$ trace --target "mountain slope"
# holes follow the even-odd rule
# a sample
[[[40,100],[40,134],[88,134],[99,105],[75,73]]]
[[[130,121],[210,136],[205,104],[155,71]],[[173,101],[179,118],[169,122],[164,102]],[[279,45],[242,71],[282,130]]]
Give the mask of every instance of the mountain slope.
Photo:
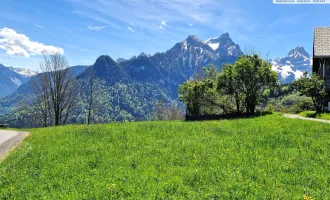
[[[272,69],[278,73],[279,79],[282,84],[289,83],[301,77],[303,73],[307,71],[307,72],[311,73],[312,69],[311,64],[312,66],[312,59],[311,57],[306,51],[303,47],[299,46],[295,48],[289,51],[289,52],[286,56],[282,58],[278,58],[271,61],[272,65]]]
[[[202,68],[210,64],[214,64],[220,71],[223,64],[234,63],[243,53],[238,45],[230,37],[227,32],[219,37],[203,41],[196,36],[192,35],[188,36],[185,40],[176,44],[170,49],[165,52],[152,55],[143,53],[128,60],[122,59],[115,61],[109,56],[105,55],[98,57],[93,65],[89,66],[78,66],[72,67],[73,72],[79,84],[79,89],[81,93],[79,106],[75,111],[75,117],[69,120],[76,123],[84,123],[86,118],[88,100],[89,96],[88,82],[91,74],[95,74],[95,78],[102,80],[96,84],[99,90],[96,94],[95,102],[99,102],[94,111],[97,115],[93,122],[126,121],[151,120],[153,105],[159,101],[167,103],[178,100],[178,91],[179,85],[202,74],[203,72]],[[281,83],[288,83],[296,79],[305,71],[311,71],[311,62],[310,55],[301,47],[297,47],[289,52],[286,57],[272,60],[273,70],[278,73]],[[20,86],[16,92],[0,100],[0,116],[11,112],[15,113],[14,108],[24,96],[24,92],[29,91],[29,82]],[[2,79],[8,82],[8,77]]]
[[[205,41],[205,43],[209,45],[214,51],[218,56],[239,56],[243,55],[243,53],[238,45],[233,42],[228,33],[224,33],[226,34],[222,34],[220,37],[216,38],[212,38]]]
[[[3,97],[8,95],[13,92],[20,86],[26,82],[30,79],[30,76],[24,75],[22,75],[16,72],[17,71],[12,68],[10,68],[3,66],[1,63],[0,66],[0,97]]]
[[[76,73],[81,93],[80,107],[75,110],[75,118],[69,120],[73,122],[84,123],[86,118],[86,114],[88,98],[88,81],[91,74],[94,73],[96,78],[102,81],[97,83],[100,90],[97,94],[98,96],[95,101],[101,100],[95,111],[98,115],[94,121],[98,122],[121,121],[131,121],[151,119],[153,106],[160,100],[164,102],[177,101],[178,97],[178,89],[180,84],[201,74],[203,67],[214,63],[220,70],[223,63],[234,63],[241,53],[239,46],[230,39],[229,34],[224,34],[218,38],[219,42],[218,48],[214,50],[206,43],[193,35],[188,36],[184,41],[176,44],[166,52],[151,55],[143,53],[128,60],[121,59],[116,62],[109,56],[104,55],[97,58],[94,64],[88,67],[82,73]],[[23,93],[29,91],[29,82],[19,88],[16,92],[0,101],[0,114],[5,114],[11,112],[15,112],[14,108],[20,101],[24,97]]]
[[[117,82],[126,82],[129,78],[129,77],[122,67],[109,56],[105,55],[103,55],[98,58],[97,59],[93,65],[89,67],[84,71],[77,77],[78,79],[90,77],[91,72],[93,72],[95,76],[102,80],[106,81],[109,85],[111,85]]]
[[[19,68],[9,67],[7,67],[11,70],[17,73],[23,77],[27,78],[31,78],[33,76],[37,75],[37,72],[34,71],[29,69]]]

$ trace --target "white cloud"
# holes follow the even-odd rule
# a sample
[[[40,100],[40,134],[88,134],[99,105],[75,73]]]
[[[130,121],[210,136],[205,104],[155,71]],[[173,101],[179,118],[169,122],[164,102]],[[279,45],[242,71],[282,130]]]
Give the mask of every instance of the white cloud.
[[[45,27],[41,25],[37,24],[35,26],[41,29],[45,29]]]
[[[28,37],[23,34],[19,34],[14,30],[6,27],[1,29],[0,30],[0,49],[4,49],[5,50],[7,54],[20,56],[29,57],[32,55],[49,55],[58,53],[63,54],[64,52],[63,48],[53,46],[49,46],[39,42],[31,41]]]
[[[138,27],[144,30],[151,31],[157,31],[167,29],[167,34],[177,37],[183,37],[181,36],[191,34],[191,28],[197,26],[202,26],[206,28],[211,29],[218,33],[227,32],[231,33],[234,38],[239,36],[259,34],[256,30],[260,27],[260,23],[256,21],[254,16],[248,11],[242,8],[239,4],[234,1],[216,0],[170,0],[138,0],[116,1],[99,0],[95,1],[85,0],[66,0],[74,3],[75,5],[84,7],[88,13],[96,13],[101,17],[117,24],[127,24],[132,23],[134,24],[133,28]],[[196,30],[198,35],[203,30]],[[171,28],[168,24],[169,20],[171,23]],[[180,24],[187,24],[184,26],[180,26]],[[167,25],[162,24],[163,20]]]
[[[158,27],[161,29],[166,29],[164,27],[168,25],[166,23],[163,19],[161,22],[161,25]]]
[[[128,25],[128,30],[132,32],[136,32],[129,26]]]
[[[127,24],[132,23],[136,26],[146,30],[152,30],[163,29],[166,25],[161,23],[163,18],[174,23],[176,22],[188,24],[192,22],[200,23],[209,22],[213,24],[210,20],[214,17],[211,13],[215,8],[214,4],[217,4],[218,0],[197,0],[193,1],[185,0],[175,0],[171,1],[165,0],[145,0],[114,1],[100,0],[95,1],[85,0],[66,0],[84,7],[87,9],[86,13],[96,13],[101,17],[110,21],[116,21],[117,24]],[[91,16],[88,16],[94,20],[98,20]],[[162,19],[158,18],[162,15]],[[217,13],[222,12],[217,10]],[[165,20],[162,21],[167,24]]]
[[[94,31],[100,31],[107,27],[108,26],[88,26],[88,29]]]

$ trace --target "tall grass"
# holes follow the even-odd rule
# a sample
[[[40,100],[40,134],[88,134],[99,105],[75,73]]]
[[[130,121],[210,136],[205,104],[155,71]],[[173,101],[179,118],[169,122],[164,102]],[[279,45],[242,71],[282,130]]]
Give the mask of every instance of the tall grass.
[[[298,114],[305,117],[312,118],[321,119],[330,120],[330,113],[324,113],[326,112],[320,113],[318,113],[314,111],[305,111]]]
[[[278,115],[268,115],[261,117],[248,119],[198,122],[184,122],[178,121],[160,122],[117,123],[105,125],[81,126],[69,126],[53,128],[33,129],[32,134],[21,146],[0,164],[0,199],[139,199],[301,199],[305,196],[317,199],[327,199],[330,195],[330,124],[284,118]]]

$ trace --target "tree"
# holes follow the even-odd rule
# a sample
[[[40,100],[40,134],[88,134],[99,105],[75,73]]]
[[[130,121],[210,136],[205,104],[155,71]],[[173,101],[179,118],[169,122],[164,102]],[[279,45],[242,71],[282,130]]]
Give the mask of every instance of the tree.
[[[203,67],[204,72],[205,74],[205,78],[213,81],[216,80],[218,72],[216,66],[212,64],[211,64],[207,67]]]
[[[77,102],[78,96],[78,91],[76,87],[76,82],[69,67],[67,60],[59,54],[44,56],[43,61],[40,65],[41,72],[33,83],[33,90],[34,102],[38,108],[42,111],[41,113],[43,117],[43,126],[53,125],[57,126],[66,124],[67,121],[74,107]]]
[[[164,102],[160,100],[161,101],[157,101],[157,103],[153,106],[152,119],[153,120],[180,120],[183,118],[182,111],[178,106],[177,104],[173,102],[166,106]]]
[[[167,118],[170,120],[182,120],[183,118],[182,110],[179,108],[177,104],[173,103],[169,106],[168,110],[168,114]]]
[[[222,93],[226,95],[229,95],[233,96],[234,103],[236,107],[236,113],[241,113],[243,109],[244,104],[242,103],[244,97],[240,90],[238,89],[240,84],[239,80],[236,79],[237,75],[235,69],[233,65],[230,65],[224,64],[222,70],[222,71],[217,77],[217,90],[220,94]]]
[[[88,89],[89,94],[88,105],[88,109],[87,124],[90,124],[91,122],[92,113],[93,105],[93,101],[96,84],[95,83],[95,72],[93,67],[91,67],[88,79]]]
[[[202,84],[202,81],[190,81],[183,83],[179,88],[179,99],[185,104],[186,108],[186,112],[188,115],[192,115],[194,116],[199,115],[201,114],[202,100],[203,102],[204,86],[206,86]]]
[[[36,125],[40,125],[43,127],[47,127],[49,123],[50,107],[49,90],[46,83],[45,76],[42,74],[38,74],[36,79],[33,77],[31,81],[32,95],[26,95],[26,97],[28,97],[24,103],[23,108],[31,113],[31,116],[33,116]]]
[[[244,55],[237,60],[234,65],[229,65],[225,66],[223,71],[220,74],[218,78],[218,83],[219,89],[224,90],[225,94],[233,94],[236,102],[236,107],[237,112],[240,112],[238,104],[240,103],[240,99],[243,94],[245,107],[248,113],[254,113],[256,107],[259,102],[260,95],[261,95],[263,90],[278,85],[278,78],[276,72],[272,71],[271,64],[263,60],[256,55],[251,56],[249,55]]]
[[[152,119],[155,120],[166,120],[167,118],[167,110],[163,101],[158,101],[153,107]]]
[[[306,71],[301,78],[295,81],[294,82],[293,84],[300,93],[301,95],[305,95],[311,97],[317,112],[323,111],[322,110],[322,105],[323,99],[327,94],[325,86],[324,81],[321,79],[315,74],[311,75],[310,77]]]

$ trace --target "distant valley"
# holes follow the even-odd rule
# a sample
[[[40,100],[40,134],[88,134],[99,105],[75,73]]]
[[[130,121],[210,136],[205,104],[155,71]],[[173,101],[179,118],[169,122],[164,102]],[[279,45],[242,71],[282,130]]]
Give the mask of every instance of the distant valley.
[[[104,105],[101,105],[99,116],[94,120],[98,122],[119,121],[133,121],[150,119],[153,107],[157,101],[172,102],[177,102],[179,85],[188,80],[196,78],[202,73],[202,67],[212,64],[214,64],[220,72],[223,64],[234,63],[243,53],[239,45],[234,42],[227,32],[219,37],[210,39],[203,41],[196,36],[190,35],[183,41],[174,45],[172,48],[165,52],[152,55],[142,53],[129,59],[119,58],[116,61],[109,56],[105,55],[100,56],[92,66],[76,66],[71,68],[77,80],[81,85],[81,110],[76,111],[77,117],[73,120],[78,123],[83,123],[86,117],[86,112],[83,107],[86,103],[86,92],[84,86],[88,80],[88,74],[92,70],[96,73],[96,77],[102,81],[102,86],[105,92],[101,98]],[[15,112],[18,104],[29,90],[29,80],[37,74],[33,71],[8,67],[0,65],[0,97],[6,97],[0,100],[0,115],[4,116],[11,112]],[[311,60],[310,56],[303,47],[299,47],[292,49],[285,57],[270,60],[273,66],[273,70],[277,72],[281,83],[289,83],[298,78],[306,71],[311,71]]]

